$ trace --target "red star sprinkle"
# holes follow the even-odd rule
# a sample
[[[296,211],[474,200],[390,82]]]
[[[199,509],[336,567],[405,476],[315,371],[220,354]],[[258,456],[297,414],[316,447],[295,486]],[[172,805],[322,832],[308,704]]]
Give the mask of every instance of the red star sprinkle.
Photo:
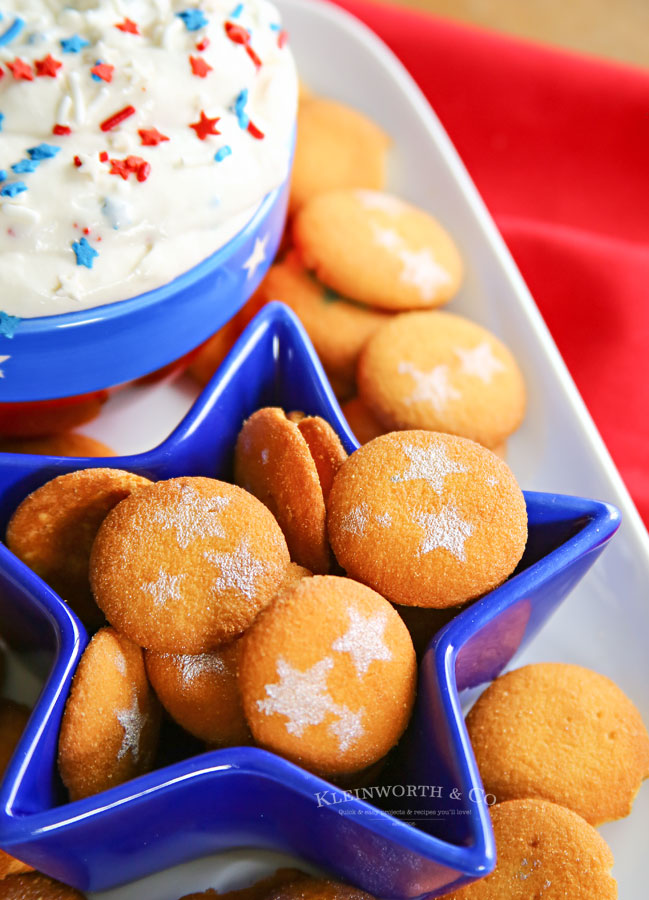
[[[7,63],[7,67],[12,71],[15,80],[23,80],[34,81],[34,76],[31,67],[19,58],[16,58],[13,63]]]
[[[201,111],[200,118],[198,122],[190,124],[190,127],[195,130],[197,137],[201,140],[205,140],[210,135],[218,135],[221,133],[214,127],[221,117],[218,117],[211,119],[206,116],[204,111]]]
[[[195,57],[190,55],[189,59],[193,74],[204,79],[209,72],[213,70],[211,66],[201,57]]]
[[[169,141],[170,138],[161,133],[155,128],[149,129],[140,129],[138,133],[141,139],[142,146],[156,146],[162,142]]]
[[[116,28],[125,33],[130,33],[136,35],[140,34],[138,26],[135,22],[128,18],[125,18],[123,22],[115,25]]]
[[[36,69],[37,76],[42,77],[57,77],[58,69],[62,68],[62,63],[53,58],[49,53],[46,57],[41,60],[36,60],[34,64]]]
[[[70,127],[58,124],[55,124],[52,131],[53,135],[63,136],[71,134],[71,129]]]
[[[209,38],[205,37],[200,42],[196,44],[196,49],[201,52],[205,51],[210,45]]]
[[[104,63],[98,63],[91,69],[91,73],[109,84],[112,80],[113,74],[115,67],[112,65]]]
[[[110,174],[120,175],[124,180],[128,180],[130,172],[129,168],[127,164],[126,160],[112,159],[110,160],[111,166]]]
[[[111,169],[110,174],[120,175],[124,180],[128,180],[130,174],[135,174],[137,181],[142,182],[146,181],[150,174],[151,170],[151,165],[141,157],[129,156],[123,160],[111,159]]]

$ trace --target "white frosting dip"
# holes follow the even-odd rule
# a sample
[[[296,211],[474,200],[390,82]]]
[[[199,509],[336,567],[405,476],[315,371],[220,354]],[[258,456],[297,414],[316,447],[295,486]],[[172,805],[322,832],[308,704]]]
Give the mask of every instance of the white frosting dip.
[[[0,27],[0,270],[0,310],[12,316],[33,317],[83,309],[131,297],[164,284],[213,253],[245,225],[264,196],[286,178],[297,100],[297,78],[276,8],[265,0],[104,0],[2,0]],[[200,121],[219,119],[201,130]]]

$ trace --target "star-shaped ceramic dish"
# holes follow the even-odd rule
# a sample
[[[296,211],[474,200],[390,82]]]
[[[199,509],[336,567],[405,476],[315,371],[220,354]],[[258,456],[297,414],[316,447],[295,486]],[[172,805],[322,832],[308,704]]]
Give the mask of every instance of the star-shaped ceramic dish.
[[[101,890],[196,857],[241,846],[280,850],[297,855],[382,898],[403,898],[438,895],[493,868],[495,853],[487,806],[463,721],[459,692],[494,677],[529,640],[590,567],[620,524],[617,509],[596,501],[548,494],[528,493],[529,542],[522,564],[506,583],[459,614],[432,641],[422,663],[416,714],[398,755],[398,777],[382,807],[346,794],[284,759],[254,747],[232,748],[206,753],[160,769],[94,797],[68,804],[56,770],[58,730],[72,676],[87,639],[84,629],[58,596],[8,551],[0,545],[0,630],[24,645],[50,648],[55,656],[50,674],[0,791],[0,846],[40,869],[83,889]],[[300,322],[283,306],[274,302],[258,314],[184,420],[162,445],[142,455],[104,460],[0,455],[0,516],[3,530],[11,513],[26,494],[50,478],[67,471],[106,464],[160,479],[191,474],[229,479],[233,447],[243,419],[260,406],[271,404],[323,416],[333,425],[350,453],[357,447]],[[394,807],[406,810],[404,819],[388,814]],[[375,800],[371,785],[363,795]]]

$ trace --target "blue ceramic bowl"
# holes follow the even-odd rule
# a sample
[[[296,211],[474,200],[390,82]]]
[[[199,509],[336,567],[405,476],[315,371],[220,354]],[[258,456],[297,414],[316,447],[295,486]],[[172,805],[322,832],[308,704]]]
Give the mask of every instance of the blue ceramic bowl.
[[[0,630],[25,645],[51,648],[55,662],[0,790],[0,846],[43,871],[83,889],[101,890],[202,855],[241,846],[280,850],[298,855],[383,899],[437,895],[490,871],[496,857],[487,806],[463,721],[458,692],[494,677],[533,635],[593,563],[619,525],[619,512],[609,505],[586,499],[527,493],[530,538],[524,559],[509,581],[462,612],[431,642],[422,664],[416,714],[401,747],[382,809],[362,797],[377,800],[371,787],[353,797],[280,757],[253,747],[233,748],[202,754],[151,773],[96,796],[68,804],[56,770],[57,736],[72,676],[88,638],[81,624],[56,594],[0,545]],[[303,329],[292,313],[280,304],[270,304],[253,321],[183,422],[161,446],[143,455],[104,460],[0,455],[0,528],[26,494],[58,473],[105,464],[159,479],[183,475],[230,476],[233,446],[243,419],[260,406],[272,404],[323,416],[334,426],[349,452],[357,447]],[[388,814],[402,808],[403,818]]]
[[[0,385],[0,403],[44,400],[88,393],[128,382],[158,369],[180,358],[203,342],[238,311],[259,285],[277,251],[285,223],[289,186],[289,178],[266,197],[248,224],[223,247],[193,268],[161,287],[129,299],[77,312],[21,320],[12,339],[1,337],[3,358]]]

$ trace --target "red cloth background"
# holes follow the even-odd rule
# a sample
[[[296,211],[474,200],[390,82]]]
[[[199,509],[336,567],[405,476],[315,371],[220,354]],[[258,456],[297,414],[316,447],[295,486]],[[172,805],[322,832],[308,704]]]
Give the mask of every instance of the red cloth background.
[[[649,86],[649,73],[506,38],[488,31],[457,25],[412,11],[355,0],[338,0],[339,4],[367,23],[397,54],[419,84],[448,131],[503,234],[614,459],[646,523],[649,523]]]

